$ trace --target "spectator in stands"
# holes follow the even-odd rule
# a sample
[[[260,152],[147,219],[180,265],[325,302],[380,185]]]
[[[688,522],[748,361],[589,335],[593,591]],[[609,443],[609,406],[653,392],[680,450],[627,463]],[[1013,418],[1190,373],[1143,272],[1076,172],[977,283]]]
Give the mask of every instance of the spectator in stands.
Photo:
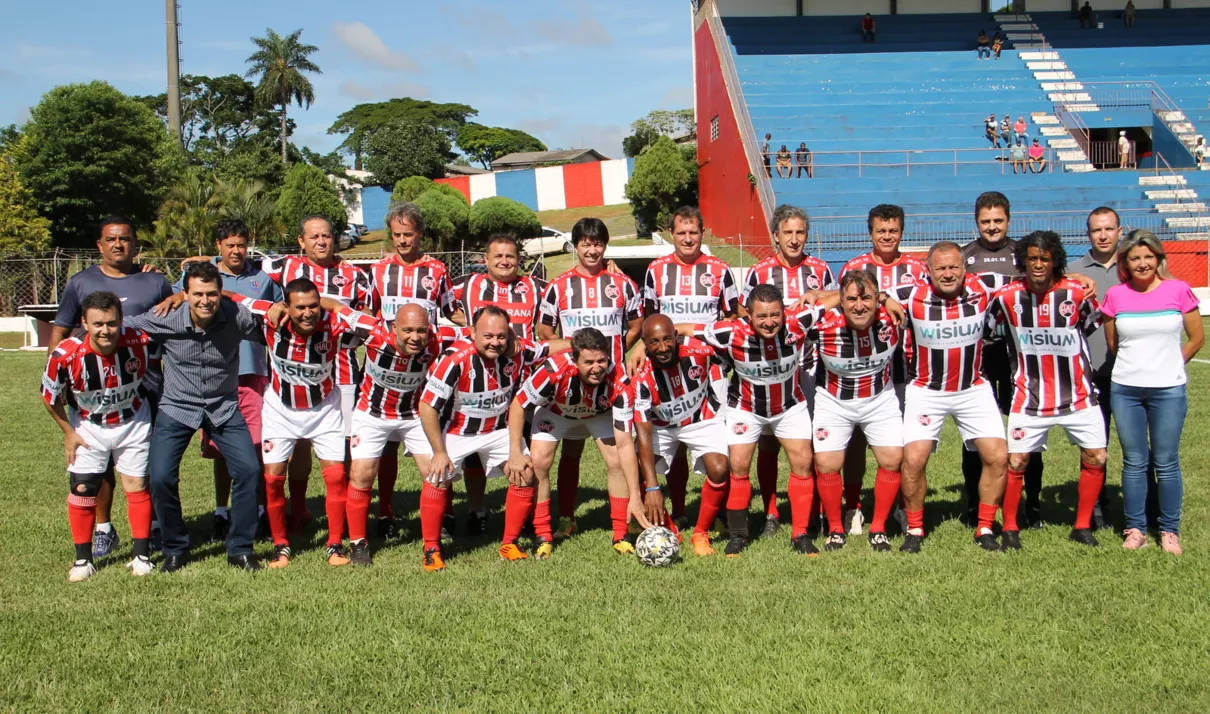
[[[1045,149],[1039,144],[1039,140],[1035,138],[1028,152],[1030,159],[1029,163],[1030,169],[1033,173],[1042,173],[1045,171],[1047,162],[1045,158]]]
[[[801,176],[805,169],[808,178],[813,178],[813,169],[811,152],[807,147],[805,142],[801,142],[795,153],[795,162],[797,167],[796,178]]]
[[[996,60],[1000,59],[1004,41],[1004,38],[999,30],[998,30],[992,40],[992,49],[993,55]]]
[[[870,13],[866,13],[861,24],[863,42],[874,43],[875,41],[876,29],[876,24]]]
[[[1207,150],[1203,136],[1198,136],[1196,144],[1193,151],[1194,156],[1198,165],[1201,166],[1204,160]]]
[[[763,142],[761,151],[765,170],[768,177],[771,178],[772,174],[771,133],[766,133],[764,142]]]
[[[1095,29],[1094,17],[1093,12],[1088,0],[1086,1],[1079,11],[1079,17],[1081,28]]]
[[[776,156],[777,170],[780,178],[790,178],[792,171],[791,165],[792,155],[786,145],[782,145]]]
[[[990,59],[991,57],[990,41],[984,30],[981,29],[978,34],[977,43],[977,59]]]
[[[1123,12],[1123,17],[1124,23],[1127,28],[1132,28],[1135,23],[1135,7],[1132,0],[1128,0]]]
[[[1019,168],[1022,175],[1029,172],[1026,162],[1028,156],[1026,147],[1019,142],[1011,148],[1010,155],[1010,160],[1012,164],[1014,174],[1017,174]]]
[[[1012,131],[1012,123],[1009,115],[1005,114],[999,125],[999,135],[1003,142],[1006,148],[1012,146],[1013,142],[1011,141]]]
[[[1022,115],[1017,120],[1013,125],[1015,143],[1019,145],[1024,145],[1028,143],[1029,137],[1027,130],[1027,125]]]
[[[1132,167],[1131,144],[1130,140],[1127,138],[1125,130],[1120,130],[1118,141],[1120,168],[1124,169]]]
[[[994,113],[989,115],[985,120],[985,135],[994,148],[1000,148],[999,143],[999,137],[997,129],[997,124]]]

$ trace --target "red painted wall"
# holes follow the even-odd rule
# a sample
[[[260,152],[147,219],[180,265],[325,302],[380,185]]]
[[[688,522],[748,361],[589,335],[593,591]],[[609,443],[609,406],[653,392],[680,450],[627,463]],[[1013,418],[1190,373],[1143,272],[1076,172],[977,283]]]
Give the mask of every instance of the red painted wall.
[[[566,208],[595,207],[604,205],[601,165],[597,162],[576,164],[563,165]]]
[[[1170,272],[1177,278],[1186,282],[1192,287],[1208,287],[1208,242],[1199,240],[1189,241],[1170,241],[1164,242],[1164,248],[1167,254],[1167,265]]]
[[[768,238],[769,234],[758,192],[747,180],[750,171],[725,83],[724,76],[708,22],[703,22],[695,32],[695,70],[698,114],[697,123],[699,175],[699,202],[708,228],[717,236],[736,240],[741,233],[747,243],[750,238]],[[719,139],[711,141],[711,121],[717,115],[719,119]]]
[[[469,176],[456,176],[452,177],[435,179],[434,182],[450,185],[464,195],[469,203],[471,199],[470,194]]]

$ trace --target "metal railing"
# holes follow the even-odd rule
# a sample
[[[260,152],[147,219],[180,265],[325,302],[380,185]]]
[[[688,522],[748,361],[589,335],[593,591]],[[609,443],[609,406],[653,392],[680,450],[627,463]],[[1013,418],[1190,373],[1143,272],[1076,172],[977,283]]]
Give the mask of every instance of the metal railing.
[[[1123,155],[1117,141],[1107,140],[1103,141],[1089,141],[1089,148],[1085,150],[1089,162],[1098,168],[1137,168],[1136,142],[1130,142],[1127,152]]]
[[[1069,109],[1068,105],[1060,103],[1054,105],[1054,114],[1068,134],[1074,139],[1081,150],[1088,156],[1090,147],[1090,133],[1087,126],[1078,113]]]
[[[990,164],[998,164],[1001,175],[1014,173],[1009,148],[990,148],[978,149],[871,150],[812,152],[810,162],[813,178],[824,178],[846,176],[911,177],[914,170],[917,175],[965,175],[986,174],[986,171],[976,171],[974,167],[986,167]],[[1045,148],[1042,158],[1047,162],[1044,171],[1051,172],[1057,155],[1055,149]],[[792,159],[789,178],[798,178],[797,165]],[[772,168],[775,177],[780,175],[774,154]],[[948,171],[934,167],[949,167]],[[1027,164],[1031,161],[1027,155],[1025,160]]]

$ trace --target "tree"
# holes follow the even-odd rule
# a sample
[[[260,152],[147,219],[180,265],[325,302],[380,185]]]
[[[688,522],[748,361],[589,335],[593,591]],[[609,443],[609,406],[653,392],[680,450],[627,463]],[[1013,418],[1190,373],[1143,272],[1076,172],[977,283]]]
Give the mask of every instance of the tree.
[[[327,216],[336,235],[342,232],[347,228],[347,212],[337,189],[319,168],[302,163],[292,165],[288,172],[276,205],[279,217],[285,225],[286,236],[292,235],[298,228],[300,221],[308,215],[315,214]]]
[[[373,175],[372,182],[378,185],[392,186],[400,180],[409,176],[442,177],[450,147],[445,135],[430,125],[409,121],[398,121],[386,125],[372,133],[366,143],[365,169]]]
[[[38,215],[35,207],[33,195],[22,183],[13,158],[15,146],[6,145],[0,149],[0,256],[11,254],[47,251],[51,244],[50,221]]]
[[[469,209],[465,198],[454,189],[440,184],[436,184],[419,196],[414,202],[424,218],[426,226],[424,250],[449,251],[458,249],[467,229]],[[450,192],[442,189],[450,189],[457,197],[453,196]]]
[[[487,238],[494,233],[509,233],[519,239],[535,237],[541,233],[542,227],[536,213],[526,205],[505,197],[497,196],[479,200],[469,208],[468,229],[470,234],[484,245]]]
[[[490,127],[475,123],[467,123],[459,129],[457,136],[457,144],[471,160],[479,161],[485,169],[490,169],[493,161],[502,156],[517,152],[546,151],[547,146],[534,137],[520,130],[497,127]]]
[[[167,188],[184,167],[184,152],[147,106],[100,81],[90,83],[59,86],[47,93],[33,110],[25,129],[27,142],[18,164],[22,182],[32,192],[40,213],[51,221],[52,234],[60,246],[78,248],[92,247],[97,237],[97,222],[105,215],[119,213],[142,225],[150,225]]]
[[[222,204],[219,210],[219,218],[242,219],[249,228],[252,240],[259,243],[274,244],[280,242],[284,232],[284,227],[278,214],[275,201],[261,182],[238,179],[231,182],[219,182],[219,192],[222,198]]]
[[[696,159],[687,152],[683,151],[668,137],[660,136],[636,159],[632,175],[625,188],[625,195],[634,207],[635,216],[646,226],[666,226],[675,210],[683,205],[697,205],[697,182]]]
[[[477,116],[478,111],[468,105],[453,103],[438,103],[404,97],[383,102],[359,104],[340,115],[328,130],[328,134],[342,134],[347,135],[338,150],[353,157],[355,170],[362,170],[367,141],[371,135],[387,125],[401,121],[408,121],[432,127],[445,135],[447,151],[449,145],[456,141],[458,131],[470,117]],[[453,156],[447,155],[445,161],[452,160]]]
[[[419,176],[411,176],[396,183],[390,199],[392,203],[401,202],[414,202],[418,196],[435,184],[430,178]]]
[[[301,28],[283,38],[271,29],[267,29],[266,37],[252,37],[252,41],[259,49],[246,60],[251,66],[246,77],[260,76],[255,96],[262,102],[280,107],[280,124],[279,135],[282,164],[287,163],[287,111],[289,104],[295,102],[307,109],[314,101],[314,87],[303,72],[322,73],[319,67],[308,58],[319,47],[299,43]]]
[[[696,137],[696,126],[692,108],[679,110],[654,110],[631,124],[633,134],[623,139],[623,151],[626,157],[637,157],[660,136],[664,136],[675,139],[684,136]]]
[[[216,181],[201,176],[199,172],[191,171],[184,179],[171,188],[160,210],[156,228],[169,234],[195,254],[205,254],[223,203],[223,196]]]

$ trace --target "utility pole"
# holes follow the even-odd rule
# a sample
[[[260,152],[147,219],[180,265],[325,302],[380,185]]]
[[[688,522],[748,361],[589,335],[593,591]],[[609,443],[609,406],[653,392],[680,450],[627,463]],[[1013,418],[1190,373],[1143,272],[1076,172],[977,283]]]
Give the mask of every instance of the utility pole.
[[[181,135],[181,121],[179,51],[177,12],[176,0],[166,0],[167,67],[168,82],[167,87],[167,108],[169,127],[172,134],[179,142]]]

